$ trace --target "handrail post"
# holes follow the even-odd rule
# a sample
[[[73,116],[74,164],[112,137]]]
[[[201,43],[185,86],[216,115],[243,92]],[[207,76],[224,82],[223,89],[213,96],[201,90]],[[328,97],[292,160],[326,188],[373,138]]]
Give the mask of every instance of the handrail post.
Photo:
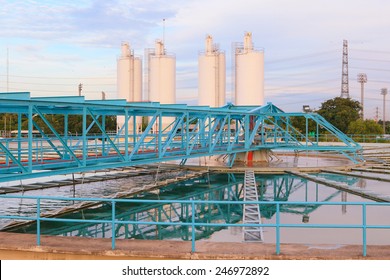
[[[116,249],[115,248],[115,211],[116,213],[115,209],[116,203],[115,201],[112,201],[112,221],[111,225],[112,229],[112,250]]]
[[[195,205],[195,201],[192,200],[191,202],[192,208],[192,236],[191,241],[192,245],[192,249],[191,250],[193,254],[195,251],[195,237],[196,239],[195,234],[195,211],[196,213]]]
[[[367,239],[366,232],[366,204],[362,204],[362,213],[363,225],[362,229],[363,233],[363,256],[366,257],[367,249],[367,242],[366,237]]]
[[[39,247],[41,243],[41,239],[40,237],[41,233],[40,224],[40,200],[42,199],[38,198],[37,199],[37,244]]]
[[[280,220],[280,203],[278,202],[276,202],[276,254],[279,255],[280,253]]]

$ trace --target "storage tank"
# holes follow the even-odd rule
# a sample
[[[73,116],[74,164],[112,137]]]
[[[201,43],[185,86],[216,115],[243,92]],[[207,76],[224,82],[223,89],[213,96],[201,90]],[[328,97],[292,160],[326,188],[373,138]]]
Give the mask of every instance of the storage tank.
[[[154,52],[149,53],[148,61],[149,75],[149,101],[159,102],[162,104],[174,104],[176,101],[176,60],[174,56],[166,54],[164,44],[161,40],[157,40],[155,46]]]
[[[213,37],[207,34],[205,42],[205,51],[200,54],[198,60],[199,66],[198,70],[199,86],[198,92],[199,96],[198,105],[214,107],[220,107],[225,105],[226,99],[226,62],[225,53],[219,50],[218,45],[213,44]]]
[[[148,100],[154,102],[159,102],[162,104],[176,104],[176,59],[174,55],[166,53],[164,43],[160,40],[156,40],[155,49],[151,49],[147,52],[148,64],[147,77],[148,75]],[[173,118],[163,118],[162,122],[163,126],[163,129],[173,121]]]
[[[117,97],[121,99],[125,99],[129,102],[137,102],[142,101],[142,61],[140,57],[136,57],[133,52],[130,48],[129,43],[123,42],[121,46],[121,54],[117,61]],[[124,124],[124,116],[117,116],[117,126],[119,130]],[[137,129],[139,130],[141,126],[141,118],[137,118],[136,125]],[[131,132],[134,130],[133,121],[129,122],[129,131]]]
[[[264,105],[264,54],[263,50],[258,50],[254,49],[252,41],[252,35],[250,32],[246,32],[244,38],[244,43],[240,45],[236,43],[234,54],[235,65],[234,69],[235,75],[235,99],[234,103],[237,105]]]

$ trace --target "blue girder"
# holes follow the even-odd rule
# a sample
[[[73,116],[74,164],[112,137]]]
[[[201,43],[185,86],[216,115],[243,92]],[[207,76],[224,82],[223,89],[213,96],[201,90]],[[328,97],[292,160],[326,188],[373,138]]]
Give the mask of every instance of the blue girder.
[[[228,166],[232,166],[237,153],[268,149],[276,149],[306,151],[330,151],[340,153],[355,162],[361,160],[359,156],[360,146],[316,113],[286,113],[271,103],[261,107],[228,105],[218,108],[212,108],[205,106],[189,106],[181,104],[164,105],[154,102],[141,102],[129,103],[124,100],[86,100],[82,97],[31,97],[29,93],[0,93],[0,113],[18,114],[18,133],[17,137],[0,139],[0,182],[110,168],[139,165],[174,160],[184,164],[189,158],[228,154]],[[321,143],[316,139],[309,138],[308,131],[301,132],[292,126],[290,121],[290,117],[299,117],[313,121],[322,129],[333,136],[338,141],[331,144]],[[69,116],[74,115],[82,116],[82,134],[77,136],[70,136],[65,128],[65,132],[56,131],[46,114],[64,115],[64,127],[68,127]],[[109,133],[104,126],[106,116],[123,116],[126,120],[116,133]],[[132,122],[141,117],[148,118],[149,122],[145,129],[140,132],[129,125],[128,121]],[[28,127],[27,136],[21,134],[22,120],[27,117]],[[50,136],[44,133],[44,129],[38,125],[38,118],[50,129]],[[97,126],[100,132],[96,134],[88,133],[93,126]],[[161,125],[164,119],[171,120],[169,125]],[[87,116],[92,117],[92,122],[87,125]],[[38,131],[38,136],[32,133]]]

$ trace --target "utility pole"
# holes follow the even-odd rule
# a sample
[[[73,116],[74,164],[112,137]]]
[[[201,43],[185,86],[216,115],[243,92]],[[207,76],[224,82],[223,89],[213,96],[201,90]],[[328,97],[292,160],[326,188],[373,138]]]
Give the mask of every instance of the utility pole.
[[[348,42],[347,40],[343,40],[343,48],[342,67],[342,78],[341,93],[341,97],[344,98],[350,98],[349,93],[349,87],[348,68]]]
[[[7,68],[7,92],[9,92],[9,49],[7,46],[7,64],[6,62]]]
[[[377,123],[379,119],[379,107],[376,107],[375,122]]]
[[[165,47],[165,20],[166,20],[164,17],[163,22],[163,40],[162,40],[164,44]]]
[[[381,91],[381,95],[383,95],[383,121],[382,119],[383,123],[383,134],[386,134],[386,108],[385,103],[387,92],[388,94],[387,88],[382,88]]]
[[[81,96],[82,88],[83,88],[83,84],[80,83],[78,86],[78,95]]]
[[[357,80],[361,85],[361,108],[361,119],[364,120],[364,85],[367,81],[367,75],[364,73],[359,73],[357,76]]]

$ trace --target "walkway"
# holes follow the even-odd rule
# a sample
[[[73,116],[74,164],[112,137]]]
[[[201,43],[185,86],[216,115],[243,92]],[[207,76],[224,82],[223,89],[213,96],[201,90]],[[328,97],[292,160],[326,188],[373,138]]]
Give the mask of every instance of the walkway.
[[[65,259],[72,260],[87,259],[91,260],[128,259],[229,259],[236,260],[240,259],[301,260],[339,260],[354,259],[377,260],[381,259],[390,260],[390,246],[368,246],[367,256],[363,258],[361,246],[355,245],[321,245],[299,244],[281,244],[281,255],[275,255],[275,244],[253,243],[213,242],[201,241],[197,242],[197,253],[191,253],[191,242],[179,241],[133,240],[117,240],[117,250],[111,250],[111,239],[95,239],[79,237],[68,237],[48,236],[42,237],[42,245],[38,247],[35,243],[35,235],[7,233],[0,232],[0,260],[13,259],[21,260],[26,259],[32,260],[41,259]]]

